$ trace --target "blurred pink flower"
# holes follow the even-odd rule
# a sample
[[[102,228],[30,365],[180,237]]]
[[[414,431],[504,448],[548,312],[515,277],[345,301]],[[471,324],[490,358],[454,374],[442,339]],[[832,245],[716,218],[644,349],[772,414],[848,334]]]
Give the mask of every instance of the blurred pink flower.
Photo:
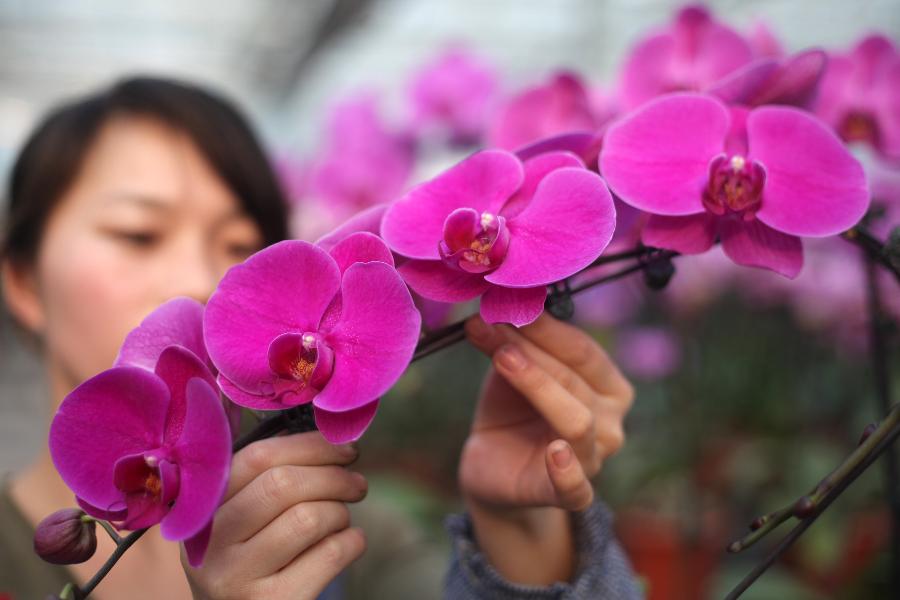
[[[832,54],[821,88],[816,110],[819,116],[836,130],[842,138],[849,142],[863,142],[869,144],[885,156],[893,160],[900,160],[900,52],[887,37],[875,34],[862,39],[850,52]]]
[[[679,344],[676,336],[666,329],[658,327],[636,327],[622,332],[618,335],[615,354],[626,373],[635,377],[646,380],[656,380],[664,378],[675,372],[681,364],[681,353]]]
[[[726,106],[712,96],[682,93],[660,97],[620,120],[606,132],[600,158],[601,170],[612,191],[622,200],[651,214],[641,233],[644,244],[690,254],[705,252],[719,239],[726,254],[737,264],[767,268],[791,278],[798,274],[803,264],[800,237],[821,237],[837,234],[858,223],[870,203],[864,170],[832,132],[809,114],[791,107],[765,106],[751,110]]]
[[[692,5],[681,9],[671,24],[646,36],[633,47],[625,62],[620,75],[619,96],[625,109],[632,109],[661,94],[676,91],[700,91],[747,63],[753,58],[754,54],[747,40],[736,31],[713,19],[708,10],[701,6]]]
[[[765,21],[761,20],[756,20],[752,25],[747,35],[747,39],[756,57],[778,58],[785,54],[783,46],[781,42]]]
[[[497,112],[489,132],[489,142],[491,146],[514,150],[542,139],[564,133],[579,132],[595,132],[602,124],[595,114],[588,90],[578,75],[566,70],[553,75],[548,82],[528,88],[505,102]]]
[[[344,100],[334,107],[321,153],[312,163],[308,177],[309,197],[333,217],[321,231],[326,231],[339,222],[368,207],[393,200],[404,190],[414,166],[414,156],[412,146],[407,138],[391,130],[379,116],[377,97],[372,94],[361,94]]]
[[[412,129],[417,136],[427,136],[436,133],[448,136],[453,143],[475,143],[483,136],[498,89],[498,76],[493,66],[481,57],[460,47],[451,47],[433,61],[425,65],[415,74],[410,82],[408,92],[412,113]]]
[[[783,58],[762,58],[747,64],[714,84],[706,91],[727,103],[752,107],[768,104],[789,105],[807,109],[811,107],[819,91],[819,84],[826,69],[828,59],[824,51],[817,49],[811,49]]]

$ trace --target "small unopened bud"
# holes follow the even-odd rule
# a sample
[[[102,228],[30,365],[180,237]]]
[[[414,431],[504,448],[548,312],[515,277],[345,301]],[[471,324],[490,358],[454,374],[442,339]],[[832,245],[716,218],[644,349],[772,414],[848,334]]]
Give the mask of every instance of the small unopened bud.
[[[793,509],[793,513],[795,517],[802,519],[806,518],[812,515],[816,507],[812,500],[808,496],[804,496],[795,503]]]
[[[750,523],[750,528],[753,532],[757,530],[767,523],[769,519],[769,515],[765,515],[756,518]]]
[[[877,428],[877,423],[869,423],[864,429],[860,437],[858,444],[860,445],[868,439]]]
[[[34,550],[43,560],[55,564],[73,564],[85,562],[92,557],[97,548],[96,524],[93,519],[85,518],[85,513],[77,508],[58,510],[41,521],[36,528],[34,536]]]
[[[655,290],[663,290],[668,284],[675,272],[675,267],[670,257],[656,260],[647,264],[644,270],[644,280],[648,287]]]

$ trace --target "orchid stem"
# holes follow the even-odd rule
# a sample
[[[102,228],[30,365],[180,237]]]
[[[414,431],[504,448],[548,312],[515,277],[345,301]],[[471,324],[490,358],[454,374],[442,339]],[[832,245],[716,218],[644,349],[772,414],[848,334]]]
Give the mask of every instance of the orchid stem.
[[[109,522],[95,518],[95,522],[99,524],[107,533],[117,546],[122,543],[122,537],[118,534],[114,528]]]
[[[79,590],[78,598],[87,598],[88,596],[104,578],[118,561],[124,554],[147,530],[146,528],[134,531],[124,538],[118,543],[117,547],[104,564],[88,582],[84,587]]]
[[[883,453],[888,450],[900,435],[900,403],[894,405],[888,415],[875,430],[840,467],[819,484],[816,489],[818,493],[805,497],[811,499],[812,505],[806,504],[810,511],[778,544],[763,561],[759,564],[726,596],[725,600],[735,600],[745,591],[776,561],[781,557],[801,535],[825,510],[838,496]],[[738,551],[751,545],[743,544]]]
[[[869,257],[872,261],[876,262],[881,266],[893,274],[896,280],[900,283],[900,267],[892,261],[885,251],[885,244],[864,228],[858,226],[852,228],[841,234],[842,238],[860,247]]]

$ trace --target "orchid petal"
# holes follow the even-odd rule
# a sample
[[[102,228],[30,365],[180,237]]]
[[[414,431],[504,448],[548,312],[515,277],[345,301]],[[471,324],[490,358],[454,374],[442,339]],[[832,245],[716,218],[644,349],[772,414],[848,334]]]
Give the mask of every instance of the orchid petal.
[[[480,296],[490,287],[484,280],[483,275],[473,274],[451,268],[441,261],[425,260],[411,260],[400,266],[398,270],[404,280],[413,291],[425,298],[439,302],[451,303],[464,302]]]
[[[115,503],[120,510],[123,495],[114,484],[114,467],[119,458],[157,448],[162,445],[169,399],[169,392],[164,382],[152,373],[137,367],[118,367],[103,372],[82,383],[63,400],[51,425],[49,437],[49,449],[55,466],[63,480],[77,497],[102,510],[110,510]]]
[[[764,166],[767,175],[761,209],[755,214],[759,220],[773,228],[792,235],[818,237],[837,234],[855,225],[865,213],[870,203],[866,178],[861,165],[847,150],[841,141],[823,124],[803,111],[788,107],[767,106],[751,111],[747,121],[750,155]]]
[[[155,367],[157,359],[164,348],[173,345],[181,346],[192,352],[203,362],[209,361],[203,338],[203,306],[197,301],[183,296],[168,301],[158,307],[145,318],[138,327],[132,330],[125,339],[113,366],[136,366],[151,370]]]
[[[321,248],[303,241],[284,241],[264,249],[228,271],[209,301],[204,319],[205,336],[211,359],[218,369],[243,390],[252,393],[261,391],[260,384],[271,377],[267,356],[267,349],[272,340],[282,333],[316,331],[324,312],[340,288],[340,272],[334,260]]]
[[[523,163],[524,179],[520,188],[507,202],[500,211],[502,215],[508,219],[515,217],[524,209],[532,199],[539,184],[546,175],[557,169],[565,167],[585,168],[585,164],[574,154],[562,151],[554,151],[539,155]]]
[[[161,522],[161,532],[164,538],[171,540],[183,540],[199,533],[209,522],[217,508],[226,490],[231,464],[231,435],[227,418],[217,394],[203,379],[195,378],[187,383],[187,411],[183,433],[174,448],[174,458],[179,467],[180,487],[178,495],[171,509]]]
[[[710,249],[714,243],[717,231],[715,217],[707,213],[702,213],[694,215],[672,217],[668,216],[650,215],[641,232],[641,240],[647,246],[672,250],[685,254],[696,254],[704,252]]]
[[[479,212],[497,212],[502,205],[521,185],[523,176],[522,165],[514,155],[505,151],[490,150],[478,152],[430,181],[415,188],[388,208],[383,220],[381,234],[392,250],[410,258],[435,260],[440,258],[438,244],[442,238],[444,222],[449,214],[458,208],[472,208]]]
[[[600,159],[601,171],[614,194],[628,204],[651,213],[673,216],[695,214],[703,211],[702,190],[707,181],[709,164],[712,158],[722,152],[730,124],[729,111],[717,100],[708,96],[692,94],[674,94],[652,101],[611,127],[606,133]]]
[[[333,444],[343,444],[358,440],[373,421],[378,405],[378,399],[351,410],[342,412],[331,412],[315,406],[314,411],[316,426],[326,440]]]
[[[506,287],[532,287],[549,284],[574,274],[595,260],[610,242],[615,226],[615,210],[612,198],[602,179],[596,174],[585,169],[568,167],[556,170],[545,176],[539,185],[533,199],[519,215],[509,220],[510,242],[506,256],[498,269],[484,276],[486,281]]]
[[[481,317],[488,323],[509,323],[517,327],[526,325],[536,320],[543,310],[546,299],[547,291],[546,286],[541,286],[529,288],[509,288],[493,286],[482,296],[480,308]]]
[[[315,406],[329,411],[340,412],[357,408],[384,394],[406,370],[413,355],[420,332],[421,318],[403,281],[393,268],[381,262],[355,263],[344,273],[342,288],[343,305],[339,322],[324,338],[334,352],[334,368],[330,380],[314,401]]]
[[[394,267],[394,261],[392,253],[383,240],[373,233],[365,232],[357,232],[351,234],[333,246],[329,253],[336,262],[342,274],[352,264],[360,262],[380,261]]]
[[[727,256],[738,264],[749,266],[766,268],[792,279],[798,275],[803,265],[803,254],[800,238],[782,233],[767,226],[758,220],[746,221],[735,219],[723,219],[719,224],[722,247]]]
[[[380,231],[382,218],[389,204],[379,204],[361,211],[350,218],[331,232],[323,236],[316,241],[316,244],[329,252],[341,241],[353,233],[360,232],[369,232],[377,235]]]

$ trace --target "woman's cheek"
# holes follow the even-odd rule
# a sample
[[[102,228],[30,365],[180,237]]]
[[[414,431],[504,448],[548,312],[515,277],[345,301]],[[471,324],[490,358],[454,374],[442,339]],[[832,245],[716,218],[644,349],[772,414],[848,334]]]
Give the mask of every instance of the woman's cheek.
[[[81,236],[45,249],[40,266],[40,291],[45,312],[45,350],[49,357],[61,363],[68,373],[78,379],[77,383],[111,366],[126,335],[154,307],[151,293],[141,260],[115,247],[115,242],[91,236]]]

